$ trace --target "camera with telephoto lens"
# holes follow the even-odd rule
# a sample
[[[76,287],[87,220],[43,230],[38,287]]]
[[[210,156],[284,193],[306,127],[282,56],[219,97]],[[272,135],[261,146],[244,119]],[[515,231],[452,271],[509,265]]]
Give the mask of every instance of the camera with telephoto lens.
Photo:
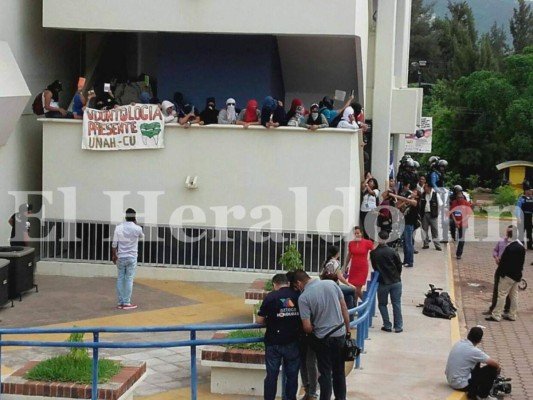
[[[498,396],[501,394],[499,393],[506,394],[510,394],[512,389],[511,383],[509,382],[513,379],[499,375],[495,380],[491,391],[491,395],[494,396]]]

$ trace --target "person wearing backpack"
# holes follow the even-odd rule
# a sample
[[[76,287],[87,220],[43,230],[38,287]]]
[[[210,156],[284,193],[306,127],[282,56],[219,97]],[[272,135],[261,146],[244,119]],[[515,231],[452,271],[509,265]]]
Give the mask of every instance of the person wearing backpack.
[[[44,114],[46,118],[73,118],[73,114],[65,109],[59,106],[59,94],[62,90],[62,84],[59,80],[55,80],[55,81],[46,87],[48,88],[44,90],[42,94],[43,102],[43,108]]]

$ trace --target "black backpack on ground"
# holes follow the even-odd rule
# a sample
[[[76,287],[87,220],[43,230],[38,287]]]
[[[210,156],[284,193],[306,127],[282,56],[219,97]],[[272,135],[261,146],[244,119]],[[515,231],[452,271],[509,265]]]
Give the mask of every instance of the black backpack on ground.
[[[442,292],[442,289],[433,287],[435,286],[430,283],[430,290],[426,294],[426,299],[424,300],[423,309],[422,311],[425,316],[436,318],[451,319],[456,317],[456,313],[457,309],[453,304],[451,298],[447,292]]]

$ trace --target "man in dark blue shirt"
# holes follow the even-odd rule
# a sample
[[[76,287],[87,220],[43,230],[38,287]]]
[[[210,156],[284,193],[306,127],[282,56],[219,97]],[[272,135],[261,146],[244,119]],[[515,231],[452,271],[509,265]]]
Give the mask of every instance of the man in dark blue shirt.
[[[302,326],[298,306],[299,293],[292,289],[285,274],[276,274],[272,280],[274,291],[268,294],[261,306],[256,320],[258,324],[266,324],[265,345],[266,377],[264,383],[264,400],[274,400],[276,396],[278,376],[281,364],[287,377],[286,381],[285,392],[286,400],[295,400],[298,386],[298,375],[300,364],[299,340],[302,330]]]

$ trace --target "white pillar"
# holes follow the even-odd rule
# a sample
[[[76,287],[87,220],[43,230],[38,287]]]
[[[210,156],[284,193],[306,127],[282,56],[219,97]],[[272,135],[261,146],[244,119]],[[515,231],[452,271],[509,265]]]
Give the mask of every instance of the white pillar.
[[[372,168],[372,174],[378,181],[380,188],[384,188],[388,177],[390,150],[391,119],[392,113],[392,91],[394,83],[395,49],[396,19],[396,1],[391,2],[380,2],[377,11],[377,19],[375,49],[375,64],[373,107]]]

